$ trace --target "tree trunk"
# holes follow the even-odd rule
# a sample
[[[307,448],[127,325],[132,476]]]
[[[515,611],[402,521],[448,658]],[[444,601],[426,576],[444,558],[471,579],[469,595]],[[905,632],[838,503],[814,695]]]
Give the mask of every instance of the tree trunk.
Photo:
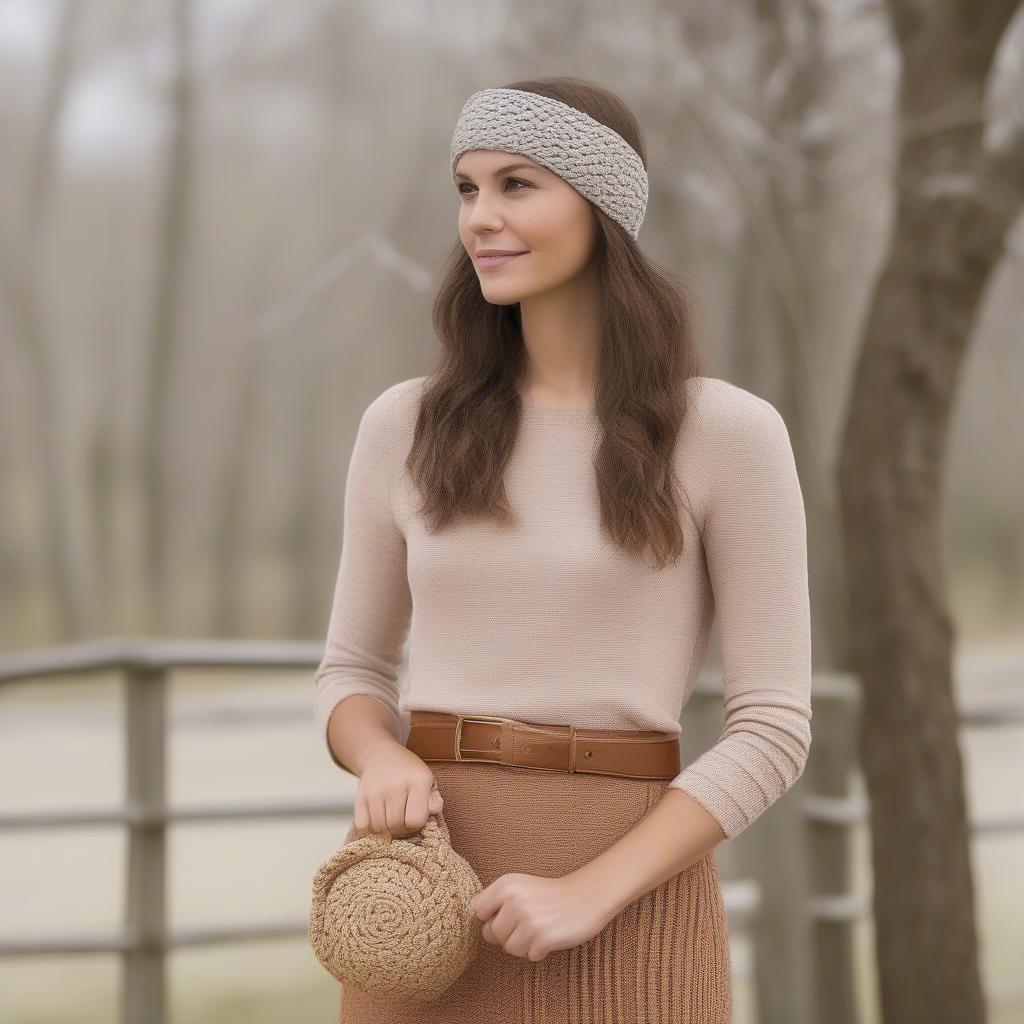
[[[76,523],[81,517],[80,494],[76,493],[64,448],[61,388],[59,378],[60,362],[51,349],[41,304],[44,236],[57,167],[60,124],[72,81],[75,39],[85,6],[78,0],[65,0],[57,14],[52,56],[37,130],[27,158],[27,191],[20,209],[11,252],[4,252],[0,276],[0,296],[9,310],[13,339],[22,351],[30,396],[28,404],[30,424],[26,434],[39,488],[43,543],[41,557],[57,635],[64,640],[80,639],[95,628],[82,536],[76,536]]]
[[[157,235],[156,277],[151,350],[147,372],[140,443],[140,475],[144,482],[144,565],[149,588],[148,612],[150,629],[158,633],[173,626],[172,523],[172,510],[184,501],[174,484],[173,472],[175,419],[182,411],[175,403],[173,390],[177,340],[185,283],[185,256],[191,201],[192,137],[193,133],[192,0],[173,0],[170,8],[172,68],[169,95],[169,129]]]
[[[962,361],[988,283],[1020,206],[1024,172],[1022,129],[995,152],[982,147],[982,100],[993,53],[1014,12],[1015,3],[997,2],[969,8],[960,1],[922,5],[891,0],[890,10],[904,65],[901,86],[902,137],[896,170],[898,193],[890,254],[877,282],[852,387],[839,464],[843,537],[851,606],[851,658],[864,686],[861,751],[871,805],[875,922],[882,1011],[885,1021],[972,1024],[986,1019],[978,956],[968,822],[952,678],[953,625],[947,608],[941,543],[943,475],[948,427]]]

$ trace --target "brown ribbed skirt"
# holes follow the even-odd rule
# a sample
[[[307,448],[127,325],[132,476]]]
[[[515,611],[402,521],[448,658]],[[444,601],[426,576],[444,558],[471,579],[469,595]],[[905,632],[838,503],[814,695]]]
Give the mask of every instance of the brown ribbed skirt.
[[[342,988],[339,1024],[605,1024],[730,1024],[733,1017],[728,935],[715,850],[625,908],[601,932],[586,943],[551,953],[538,962],[506,953],[502,948],[482,940],[480,954],[452,987],[434,1002],[387,1001],[370,995],[352,985]],[[485,887],[506,872],[520,872],[552,877],[571,872],[591,860],[631,829],[662,797],[669,782],[551,771],[488,763],[428,761],[444,801],[443,812],[454,849],[469,861]]]

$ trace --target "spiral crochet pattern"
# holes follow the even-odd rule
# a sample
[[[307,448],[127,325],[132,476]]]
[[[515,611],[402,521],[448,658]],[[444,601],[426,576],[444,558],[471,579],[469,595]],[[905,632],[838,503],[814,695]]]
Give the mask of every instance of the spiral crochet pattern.
[[[462,108],[451,144],[451,173],[463,152],[476,149],[499,150],[525,155],[557,174],[636,238],[645,213],[648,197],[648,175],[639,155],[620,134],[589,115],[557,99],[517,89],[490,88],[472,94]]]
[[[468,862],[453,850],[442,813],[430,816],[421,831],[406,839],[394,839],[389,832],[366,835],[348,842],[318,868],[314,878],[308,940],[318,960],[331,975],[344,985],[352,984],[373,995],[394,999],[430,1001],[439,997],[464,972],[479,951],[481,924],[471,906],[473,898],[483,887]]]

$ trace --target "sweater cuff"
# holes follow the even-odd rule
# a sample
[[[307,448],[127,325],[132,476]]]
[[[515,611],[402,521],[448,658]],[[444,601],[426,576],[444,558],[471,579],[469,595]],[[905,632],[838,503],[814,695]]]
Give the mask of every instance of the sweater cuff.
[[[686,793],[702,806],[718,823],[728,839],[732,839],[746,829],[751,823],[731,793],[713,778],[708,776],[691,766],[687,768],[669,783],[670,788],[676,788]]]

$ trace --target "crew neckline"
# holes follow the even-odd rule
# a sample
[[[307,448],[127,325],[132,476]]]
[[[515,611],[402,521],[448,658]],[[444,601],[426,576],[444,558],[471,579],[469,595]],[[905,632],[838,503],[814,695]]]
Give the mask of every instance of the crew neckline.
[[[521,400],[524,410],[528,410],[534,413],[543,414],[568,414],[593,413],[595,408],[593,404],[585,406],[567,407],[553,407],[536,404],[532,398],[526,393],[520,393]]]
[[[583,414],[591,414],[595,411],[592,406],[580,407],[553,407],[539,406],[528,403],[524,403],[524,409],[535,415],[560,416],[567,416]]]

